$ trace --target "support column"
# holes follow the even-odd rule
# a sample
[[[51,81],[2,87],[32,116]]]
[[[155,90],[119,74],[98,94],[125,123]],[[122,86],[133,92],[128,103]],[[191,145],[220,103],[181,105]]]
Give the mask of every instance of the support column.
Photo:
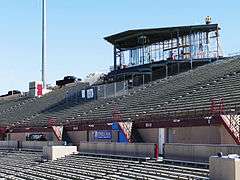
[[[179,42],[179,30],[177,33],[177,44],[178,56],[178,60],[181,58],[179,57],[180,55]]]
[[[190,54],[191,68],[192,69],[193,68],[193,64],[192,53],[192,33],[190,30],[189,41],[190,51],[189,49]]]
[[[114,70],[117,70],[117,50],[115,46],[114,47],[114,51],[113,49],[114,53]]]
[[[143,87],[145,83],[145,78],[144,73],[142,79],[143,77]]]
[[[166,73],[166,77],[168,77],[168,64],[166,63],[165,67]]]
[[[163,49],[162,53],[163,51],[162,56],[163,59],[161,60],[164,60],[164,54],[165,56],[164,49],[164,40],[163,43]]]
[[[217,60],[219,57],[219,34],[218,27],[217,25],[216,36],[217,40],[216,38],[217,44]]]

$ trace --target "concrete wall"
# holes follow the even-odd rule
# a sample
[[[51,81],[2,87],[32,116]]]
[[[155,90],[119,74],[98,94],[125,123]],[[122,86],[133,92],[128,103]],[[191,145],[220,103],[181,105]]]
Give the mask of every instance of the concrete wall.
[[[87,131],[68,131],[67,133],[71,140],[73,144],[78,145],[79,143],[79,142],[83,141],[87,141]]]
[[[220,125],[222,126],[207,126],[189,127],[169,128],[168,133],[168,137],[169,143],[177,143],[196,144],[236,144],[232,137],[231,136],[227,131],[224,126]]]
[[[144,142],[149,143],[159,143],[159,129],[157,128],[151,128],[147,129],[138,129],[139,132]]]
[[[164,156],[165,158],[176,159],[185,160],[196,161],[207,162],[209,161],[209,157],[215,155],[219,152],[223,152],[224,155],[233,154],[240,154],[240,146],[238,145],[224,145],[196,144],[182,144],[166,143],[164,146]]]
[[[220,135],[219,128],[216,126],[207,126],[209,127],[203,126],[199,126],[201,127],[185,127],[173,128],[169,128],[169,136],[168,134],[169,139],[169,143],[183,143],[209,144],[213,143],[216,144],[220,143]]]
[[[155,156],[155,144],[147,143],[120,143],[110,142],[112,143],[104,142],[81,142],[78,149],[79,149],[80,154],[81,152],[88,153],[103,154],[124,156],[141,157],[147,157],[154,158]]]
[[[70,155],[76,153],[77,153],[77,146],[47,146],[43,147],[43,154],[46,158],[47,156],[49,160],[55,160],[59,158],[66,157],[64,156]]]
[[[222,124],[219,128],[221,141],[221,144],[236,144],[236,143],[232,137],[228,132],[224,126]]]
[[[19,141],[26,141],[26,139],[27,135],[36,133],[37,134],[45,134],[48,141],[58,141],[56,137],[53,132],[34,132],[28,133],[22,132],[24,133],[8,133],[7,135],[8,139],[6,140]]]
[[[69,131],[67,132],[69,137],[70,137],[71,140],[74,145],[79,145],[80,142],[88,142],[86,141],[93,142],[117,142],[118,140],[118,131],[116,131],[112,130],[112,139],[95,139],[94,135],[94,131]]]
[[[25,149],[42,150],[44,146],[61,145],[64,143],[60,141],[56,142],[58,141],[43,141],[45,142],[41,141],[0,141],[0,149],[19,149],[17,148]]]
[[[44,148],[42,147],[49,146],[57,145],[61,145],[64,143],[61,141],[21,141],[23,142],[19,142],[19,145],[21,149],[28,149],[41,150]]]
[[[17,149],[18,147],[18,142],[16,141],[0,141],[0,149]]]
[[[216,156],[212,156],[209,161],[210,175],[210,179],[213,180],[239,180],[240,178],[240,159],[238,158],[230,158],[226,157],[220,158]]]
[[[26,139],[27,133],[9,133],[7,136],[9,141],[25,141]]]

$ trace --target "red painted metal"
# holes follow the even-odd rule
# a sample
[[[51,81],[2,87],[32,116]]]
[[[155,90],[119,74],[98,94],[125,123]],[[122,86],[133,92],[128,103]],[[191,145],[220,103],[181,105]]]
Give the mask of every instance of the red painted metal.
[[[1,128],[0,126],[0,134],[5,134],[6,130],[6,128]]]
[[[159,157],[159,148],[158,144],[155,144],[155,157],[157,161]]]
[[[212,98],[211,101],[211,112],[213,115],[216,111],[216,106],[214,98]]]
[[[158,128],[177,127],[181,127],[202,126],[209,126],[209,122],[210,120],[210,125],[217,125],[221,124],[221,120],[219,120],[219,116],[218,115],[212,116],[204,116],[184,118],[185,117],[176,118],[178,117],[172,117],[156,115],[147,115],[145,116],[139,117],[133,121],[135,129],[136,128]],[[103,129],[110,130],[111,128],[111,123],[116,121],[111,118],[112,119],[100,120],[86,121],[70,123],[64,125],[65,130],[70,131],[96,130],[105,130]],[[35,131],[39,132],[43,132],[51,130],[51,126],[45,127],[41,127],[37,126],[35,127],[13,127],[12,126],[11,131],[18,132],[31,132]]]
[[[24,127],[21,127],[17,128],[12,128],[7,131],[10,133],[19,133],[23,132],[21,133],[28,132],[52,132],[52,128],[48,127],[28,127],[22,128]]]
[[[240,145],[240,140],[236,137],[234,133],[229,127],[223,119],[221,118],[222,123],[225,128],[234,140],[236,143],[236,144]]]
[[[220,100],[220,106],[219,110],[220,108],[220,113],[223,114],[224,114],[224,101],[223,96]]]

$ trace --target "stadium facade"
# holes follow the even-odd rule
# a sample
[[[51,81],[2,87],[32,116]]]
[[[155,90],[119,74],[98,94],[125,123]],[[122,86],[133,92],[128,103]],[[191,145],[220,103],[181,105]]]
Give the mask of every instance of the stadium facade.
[[[168,143],[203,144],[240,144],[238,111],[240,106],[240,91],[239,87],[240,71],[240,62],[239,57],[223,57],[219,43],[220,29],[218,24],[207,23],[203,25],[186,26],[150,29],[140,29],[127,31],[104,38],[113,45],[114,62],[110,72],[104,78],[92,85],[81,82],[74,82],[61,87],[57,87],[50,92],[40,97],[19,96],[9,99],[0,100],[0,136],[2,140],[15,140],[19,141],[32,140],[64,141],[74,144],[78,144],[82,141],[95,142],[122,142],[129,143],[136,142],[155,143],[159,145],[161,154],[163,151],[163,144]]]

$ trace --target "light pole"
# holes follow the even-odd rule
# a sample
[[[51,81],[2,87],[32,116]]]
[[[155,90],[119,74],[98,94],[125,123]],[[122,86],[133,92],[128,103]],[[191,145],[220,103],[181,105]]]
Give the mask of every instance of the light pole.
[[[47,49],[47,45],[45,44],[47,44],[46,39],[47,41],[47,0],[42,0],[42,76],[43,88],[46,89],[46,76],[45,72],[46,60],[47,55],[46,53]]]

